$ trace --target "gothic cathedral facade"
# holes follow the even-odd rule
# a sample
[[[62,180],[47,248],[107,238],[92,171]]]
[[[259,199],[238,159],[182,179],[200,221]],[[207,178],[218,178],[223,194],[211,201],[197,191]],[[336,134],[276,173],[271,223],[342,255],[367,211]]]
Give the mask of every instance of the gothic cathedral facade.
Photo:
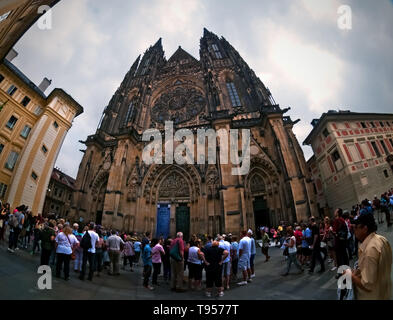
[[[183,231],[186,239],[190,234],[214,234],[222,232],[237,233],[244,229],[266,226],[275,226],[282,221],[305,221],[317,211],[313,187],[302,150],[292,130],[296,123],[284,115],[289,109],[281,109],[275,102],[270,92],[226,39],[204,29],[204,34],[200,42],[200,61],[194,58],[180,47],[169,60],[165,59],[161,39],[136,60],[105,109],[96,133],[88,137],[84,143],[87,147],[78,172],[71,211],[72,219],[86,222],[93,221],[106,227],[129,232],[142,232],[149,231],[155,236],[172,236],[178,231]],[[175,130],[186,128],[195,133],[199,129],[250,129],[250,169],[246,175],[231,175],[232,165],[220,163],[212,164],[146,164],[142,159],[142,153],[147,143],[141,140],[145,129],[154,128],[163,131],[165,121],[173,121]]]

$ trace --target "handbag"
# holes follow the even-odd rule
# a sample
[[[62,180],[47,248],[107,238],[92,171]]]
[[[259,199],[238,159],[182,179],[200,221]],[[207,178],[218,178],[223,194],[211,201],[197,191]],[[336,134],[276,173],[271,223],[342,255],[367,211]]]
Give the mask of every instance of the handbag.
[[[177,241],[176,243],[170,251],[170,257],[171,257],[176,261],[182,261],[182,258],[179,251],[179,245]]]
[[[72,246],[68,236],[66,236],[72,250],[71,256],[71,260],[76,260],[76,255],[74,250]]]

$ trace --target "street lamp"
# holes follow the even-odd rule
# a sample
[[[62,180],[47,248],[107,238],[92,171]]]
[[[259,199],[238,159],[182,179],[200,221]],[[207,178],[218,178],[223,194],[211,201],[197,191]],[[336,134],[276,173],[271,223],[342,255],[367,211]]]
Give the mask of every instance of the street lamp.
[[[390,154],[386,159],[386,161],[390,166],[393,172],[393,154]]]

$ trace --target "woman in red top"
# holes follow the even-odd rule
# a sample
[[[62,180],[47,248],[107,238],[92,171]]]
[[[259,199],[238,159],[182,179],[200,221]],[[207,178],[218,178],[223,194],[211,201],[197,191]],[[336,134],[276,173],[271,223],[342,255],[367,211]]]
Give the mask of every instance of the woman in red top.
[[[297,226],[295,231],[294,234],[296,241],[297,254],[297,258],[301,263],[303,262],[302,259],[303,255],[302,254],[302,246],[303,234],[300,226]]]

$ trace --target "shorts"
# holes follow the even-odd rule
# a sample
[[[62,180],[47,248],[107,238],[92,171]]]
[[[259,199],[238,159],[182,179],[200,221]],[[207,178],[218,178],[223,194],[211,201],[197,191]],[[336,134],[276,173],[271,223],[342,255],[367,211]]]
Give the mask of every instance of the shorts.
[[[202,280],[202,272],[203,268],[202,265],[198,264],[190,263],[189,261],[188,265],[189,271],[189,279],[200,280]]]
[[[307,257],[310,256],[311,256],[311,249],[307,247],[302,247],[301,251],[303,255]]]
[[[250,267],[253,268],[254,268],[254,264],[255,254],[251,254],[250,261]]]
[[[231,272],[231,262],[227,262],[222,264],[223,271],[223,275],[224,277],[229,276],[230,276]]]
[[[238,269],[241,271],[245,271],[250,268],[250,261],[248,257],[244,258],[242,256],[239,260],[238,265]]]
[[[214,284],[216,288],[218,288],[222,287],[222,267],[221,265],[218,269],[212,270],[207,270],[206,273],[206,287],[208,288],[212,288]]]

